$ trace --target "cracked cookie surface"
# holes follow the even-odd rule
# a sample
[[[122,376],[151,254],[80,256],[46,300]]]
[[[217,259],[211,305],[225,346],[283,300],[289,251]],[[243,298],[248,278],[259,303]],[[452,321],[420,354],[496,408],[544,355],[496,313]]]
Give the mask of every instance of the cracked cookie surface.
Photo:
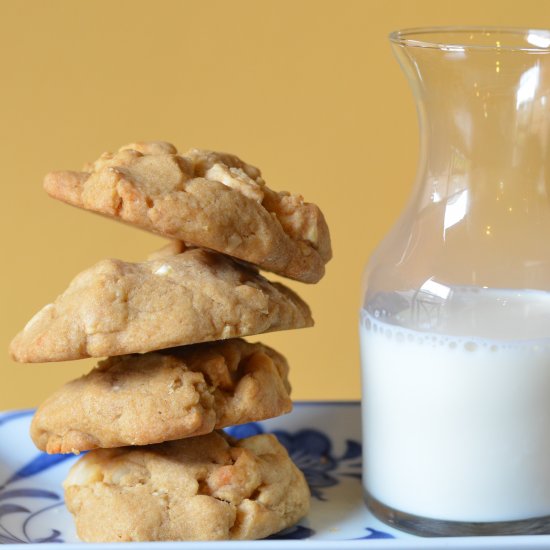
[[[315,283],[323,276],[326,264],[332,256],[329,231],[322,212],[316,205],[305,202],[301,196],[272,190],[266,186],[259,169],[246,163],[234,155],[196,149],[180,155],[173,145],[163,142],[145,142],[126,145],[116,153],[105,153],[96,161],[85,166],[83,172],[61,171],[48,173],[44,182],[45,190],[53,197],[75,206],[103,214],[170,238],[221,252],[256,265],[263,269],[307,283]]]
[[[309,308],[293,291],[281,284],[269,282],[255,271],[237,263],[223,255],[200,249],[189,249],[180,254],[140,263],[131,263],[118,260],[104,260],[76,276],[64,293],[37,313],[11,342],[10,349],[13,358],[20,362],[44,362],[140,353],[183,345],[262,333],[276,330],[301,328],[314,325]]]
[[[252,344],[240,339],[229,340],[188,346],[143,354],[112,357],[99,363],[90,373],[63,386],[40,406],[33,418],[31,426],[31,437],[39,449],[52,453],[76,453],[92,449],[151,444],[209,433],[216,429],[247,422],[263,420],[289,412],[293,408],[289,396],[288,365],[284,357],[272,349],[260,343]]]
[[[302,473],[292,462],[284,448],[273,435],[263,434],[240,440],[231,439],[220,431],[206,435],[141,448],[99,449],[88,453],[72,467],[64,484],[66,505],[74,516],[79,537],[87,542],[253,539],[263,538],[294,524],[308,512],[310,500],[309,489]]]

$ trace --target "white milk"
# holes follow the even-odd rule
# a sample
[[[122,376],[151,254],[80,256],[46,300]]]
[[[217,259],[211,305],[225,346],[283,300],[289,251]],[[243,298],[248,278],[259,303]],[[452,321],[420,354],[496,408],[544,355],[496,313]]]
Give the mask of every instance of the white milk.
[[[441,304],[424,308],[408,293],[377,296],[375,306],[362,311],[361,336],[363,375],[363,424],[365,472],[364,486],[375,499],[396,510],[436,519],[463,521],[499,521],[524,519],[550,515],[550,293],[530,291],[450,289]]]

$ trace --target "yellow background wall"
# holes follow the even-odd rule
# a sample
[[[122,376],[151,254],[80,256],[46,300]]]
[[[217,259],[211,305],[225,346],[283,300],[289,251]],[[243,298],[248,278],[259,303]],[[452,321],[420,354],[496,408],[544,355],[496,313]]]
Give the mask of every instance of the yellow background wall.
[[[0,147],[2,265],[0,271],[0,349],[7,350],[10,339],[35,312],[62,291],[75,274],[106,256],[138,261],[162,243],[162,239],[50,200],[41,189],[42,176],[51,169],[78,168],[101,153],[133,140],[163,139],[174,142],[182,151],[193,146],[233,152],[261,168],[270,187],[298,192],[323,208],[332,231],[334,256],[324,280],[314,286],[289,283],[311,304],[317,324],[313,329],[264,335],[261,340],[281,350],[290,360],[295,399],[343,399],[360,397],[358,349],[356,330],[360,275],[364,262],[397,217],[409,193],[416,165],[417,143],[416,117],[411,93],[391,53],[386,36],[393,29],[413,26],[463,24],[550,27],[550,4],[545,0],[508,3],[501,0],[361,0],[154,0],[4,0],[0,2]],[[18,365],[10,360],[5,350],[0,362],[0,409],[35,406],[59,385],[91,368],[92,360],[59,364]]]

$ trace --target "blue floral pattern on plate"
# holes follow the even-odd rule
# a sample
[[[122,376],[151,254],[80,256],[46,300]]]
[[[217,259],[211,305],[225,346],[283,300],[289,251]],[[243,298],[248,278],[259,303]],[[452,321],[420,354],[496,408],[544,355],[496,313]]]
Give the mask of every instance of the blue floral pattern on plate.
[[[339,476],[348,476],[361,480],[361,444],[353,440],[346,440],[346,448],[342,456],[334,456],[330,438],[319,430],[310,428],[300,430],[294,433],[288,431],[276,430],[271,431],[285,448],[296,465],[302,470],[310,488],[312,496],[320,500],[326,500],[321,489],[339,484]],[[264,433],[262,426],[258,423],[253,423],[232,427],[226,430],[232,436],[241,438]]]
[[[28,532],[28,526],[38,515],[50,509],[64,504],[61,496],[54,492],[37,488],[11,488],[14,482],[26,479],[42,472],[68,459],[71,455],[49,455],[45,453],[38,453],[34,458],[10,475],[0,488],[0,543],[6,544],[13,543],[32,543],[63,542],[60,531],[52,528],[48,536],[37,538],[31,537]],[[4,523],[4,518],[11,514],[23,514],[21,528],[22,537],[12,533]],[[4,414],[0,419],[0,426],[17,419],[31,415],[33,411],[25,410]],[[30,500],[39,500],[38,507],[34,510],[30,507],[20,504],[21,499]],[[43,501],[49,501],[49,505],[43,506]]]
[[[288,421],[297,416],[296,412],[290,417],[232,427],[226,430],[233,437],[246,437],[262,433],[273,433],[285,447],[297,466],[302,470],[309,485],[314,499],[311,515],[299,524],[269,537],[272,540],[285,540],[314,538],[319,540],[323,537],[318,526],[313,525],[314,506],[330,506],[334,497],[334,492],[347,478],[356,495],[360,489],[361,465],[361,443],[355,438],[342,439],[338,442],[340,450],[336,452],[334,442],[330,434],[320,428]],[[57,525],[40,520],[43,514],[48,514],[55,508],[64,509],[61,488],[56,485],[45,488],[41,483],[50,471],[62,470],[64,474],[70,465],[63,463],[75,461],[73,455],[48,455],[44,453],[28,453],[26,462],[2,478],[0,473],[0,544],[27,543],[33,544],[46,543],[63,543],[66,539],[64,529],[66,525],[59,519]],[[354,536],[342,536],[341,540],[382,539],[395,537],[390,528],[383,530],[362,524],[355,529]],[[28,423],[32,411],[15,411],[0,415],[0,430],[10,423]],[[32,529],[33,524],[40,524],[40,530]],[[0,451],[0,467],[2,457]],[[288,429],[292,426],[298,429]]]

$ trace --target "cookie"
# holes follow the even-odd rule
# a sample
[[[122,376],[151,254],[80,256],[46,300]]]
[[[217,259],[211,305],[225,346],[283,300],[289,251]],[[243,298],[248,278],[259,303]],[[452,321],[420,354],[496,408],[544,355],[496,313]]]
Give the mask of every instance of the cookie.
[[[150,446],[95,450],[82,457],[71,469],[64,484],[66,505],[75,518],[78,536],[87,542],[253,539],[263,538],[294,524],[308,512],[310,499],[309,489],[302,473],[292,462],[284,448],[273,435],[263,434],[236,441],[219,431],[207,435]]]
[[[44,362],[140,353],[194,343],[224,339],[279,330],[307,327],[313,324],[309,308],[293,291],[278,283],[271,283],[256,272],[243,266],[220,254],[200,249],[190,249],[178,255],[139,263],[130,263],[117,260],[104,260],[76,276],[64,293],[37,313],[11,343],[10,351],[14,359],[21,362]]]
[[[267,187],[258,169],[229,154],[193,149],[182,155],[170,144],[162,142],[131,143],[114,154],[106,152],[95,162],[85,166],[82,172],[61,171],[49,173],[44,182],[45,190],[53,197],[75,206],[103,214],[170,238],[221,252],[287,277],[308,283],[314,283],[321,279],[332,254],[329,231],[323,215],[316,205],[304,202],[303,197],[283,192],[276,192]]]
[[[292,406],[289,396],[288,365],[284,357],[272,349],[259,343],[253,344],[240,339],[231,339],[224,341],[200,344],[144,354],[112,357],[99,363],[90,373],[63,386],[40,406],[32,420],[31,436],[37,447],[49,453],[76,453],[91,449],[151,444],[209,433],[218,428],[275,417],[291,411]]]

